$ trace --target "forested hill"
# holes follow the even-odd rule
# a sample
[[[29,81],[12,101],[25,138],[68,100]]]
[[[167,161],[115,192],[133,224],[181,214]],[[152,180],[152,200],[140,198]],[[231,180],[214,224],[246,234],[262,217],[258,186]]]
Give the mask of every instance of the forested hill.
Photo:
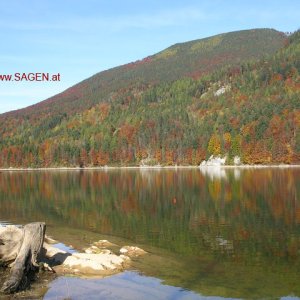
[[[0,117],[0,167],[133,165],[146,164],[182,165],[189,164],[196,165],[212,154],[228,155],[230,161],[236,155],[240,156],[244,163],[300,163],[300,35],[298,31],[288,38],[273,30],[252,30],[220,35],[208,39],[175,45],[164,51],[145,60],[100,73],[63,93],[31,108],[6,114]]]
[[[208,38],[177,44],[157,54],[150,56],[138,61],[104,71],[97,74],[70,88],[66,91],[37,104],[27,108],[5,114],[3,115],[22,119],[26,116],[35,118],[48,117],[50,114],[65,113],[69,115],[87,109],[100,102],[108,102],[112,97],[111,93],[115,92],[121,89],[127,89],[133,85],[138,88],[147,88],[148,86],[163,82],[168,82],[187,77],[197,78],[228,65],[234,66],[246,61],[259,58],[265,55],[274,53],[285,44],[286,38],[283,33],[270,29],[257,29],[255,30],[247,30],[222,34]]]

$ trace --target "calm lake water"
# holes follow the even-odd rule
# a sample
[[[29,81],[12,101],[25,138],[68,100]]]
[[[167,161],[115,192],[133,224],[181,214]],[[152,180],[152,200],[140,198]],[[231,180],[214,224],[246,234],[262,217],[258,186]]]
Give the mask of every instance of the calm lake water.
[[[62,277],[52,281],[44,299],[82,298],[107,299],[185,299],[248,298],[293,299],[300,295],[300,168],[265,168],[261,169],[231,169],[212,171],[194,169],[132,170],[108,170],[0,172],[0,222],[23,224],[33,221],[46,221],[47,232],[60,241],[77,248],[104,237],[110,240],[125,244],[139,245],[151,254],[134,262],[132,270],[108,278],[87,280]]]

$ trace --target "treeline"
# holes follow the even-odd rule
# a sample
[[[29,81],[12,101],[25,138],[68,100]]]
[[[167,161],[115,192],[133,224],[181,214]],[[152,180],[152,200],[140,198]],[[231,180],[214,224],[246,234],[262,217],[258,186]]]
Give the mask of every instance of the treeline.
[[[235,156],[239,156],[244,164],[262,164],[283,163],[292,164],[300,162],[300,45],[299,31],[291,36],[288,44],[274,55],[249,63],[225,68],[199,79],[189,78],[157,84],[144,84],[137,82],[110,94],[105,100],[80,113],[70,115],[65,113],[50,114],[40,119],[6,119],[6,125],[14,130],[7,130],[1,125],[0,160],[0,167],[90,166],[155,164],[170,165],[197,165],[211,155],[226,155],[230,164]]]

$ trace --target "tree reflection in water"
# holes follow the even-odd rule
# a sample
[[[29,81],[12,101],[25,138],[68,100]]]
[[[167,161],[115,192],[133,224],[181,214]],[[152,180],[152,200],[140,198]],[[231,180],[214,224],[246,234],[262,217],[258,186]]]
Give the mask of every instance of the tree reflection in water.
[[[255,272],[267,272],[274,282],[268,289],[279,290],[275,285],[284,270],[289,273],[288,279],[282,281],[280,290],[286,295],[293,293],[300,295],[300,290],[292,282],[299,281],[300,217],[300,168],[263,168],[261,169],[231,169],[210,171],[197,169],[159,170],[59,171],[0,172],[0,205],[1,219],[16,223],[24,223],[41,220],[53,226],[78,228],[129,239],[136,243],[152,246],[169,251],[188,261],[199,261],[199,268],[192,265],[190,274],[184,273],[186,278],[185,287],[191,288],[194,280],[194,289],[205,290],[206,279],[199,275],[202,257],[206,257],[213,267],[207,271],[214,280],[221,280],[218,273],[223,272],[224,283],[235,286],[238,276],[235,272],[242,272],[250,290],[252,282]],[[221,261],[224,267],[219,269],[215,266]],[[245,297],[245,293],[233,295]]]

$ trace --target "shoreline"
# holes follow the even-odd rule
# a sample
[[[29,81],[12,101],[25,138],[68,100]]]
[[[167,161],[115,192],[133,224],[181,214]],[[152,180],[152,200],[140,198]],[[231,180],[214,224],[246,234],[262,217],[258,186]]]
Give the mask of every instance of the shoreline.
[[[199,169],[203,170],[208,169],[253,169],[276,168],[282,169],[291,168],[300,168],[300,164],[298,165],[279,164],[277,165],[224,165],[198,166],[192,166],[194,165],[188,166],[114,166],[92,167],[86,167],[82,168],[78,167],[53,167],[31,168],[0,168],[0,172],[6,172],[10,171],[14,172],[19,171],[24,171],[28,172],[33,171],[75,171],[98,170],[104,171],[113,170],[154,170],[171,169],[175,170],[180,169]]]

